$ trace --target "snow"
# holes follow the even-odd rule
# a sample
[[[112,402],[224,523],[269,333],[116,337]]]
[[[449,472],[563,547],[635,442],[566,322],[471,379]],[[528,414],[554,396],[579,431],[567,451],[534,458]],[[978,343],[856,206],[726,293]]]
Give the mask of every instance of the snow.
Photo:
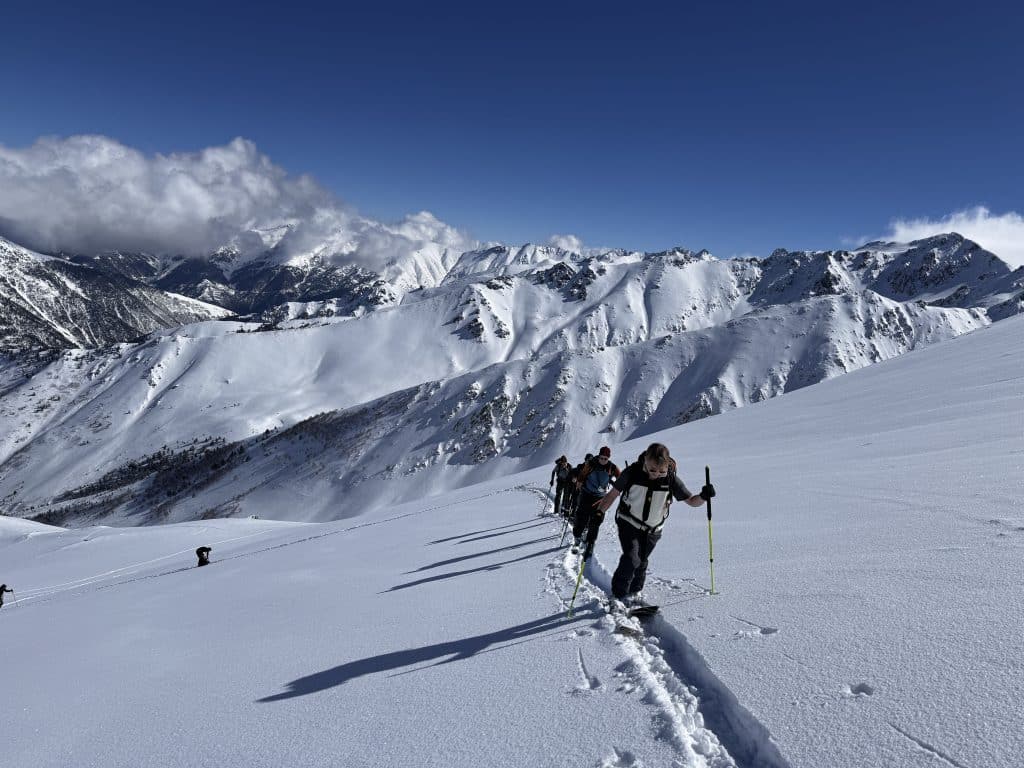
[[[646,597],[664,607],[639,638],[621,635],[599,606],[619,553],[612,521],[606,521],[571,620],[565,615],[578,560],[558,547],[562,524],[542,513],[549,466],[336,522],[311,525],[270,521],[292,511],[267,505],[258,519],[212,520],[146,528],[52,529],[0,517],[0,578],[17,590],[0,611],[5,656],[2,766],[51,766],[531,766],[1017,766],[1024,751],[1018,701],[1024,670],[1021,585],[1024,581],[1024,363],[1019,352],[1024,317],[1017,317],[784,396],[611,447],[622,464],[655,438],[670,445],[686,484],[699,489],[708,464],[719,495],[713,502],[715,596],[709,595],[708,526],[704,510],[677,505],[652,560]],[[196,570],[194,548],[212,545],[212,566]]]

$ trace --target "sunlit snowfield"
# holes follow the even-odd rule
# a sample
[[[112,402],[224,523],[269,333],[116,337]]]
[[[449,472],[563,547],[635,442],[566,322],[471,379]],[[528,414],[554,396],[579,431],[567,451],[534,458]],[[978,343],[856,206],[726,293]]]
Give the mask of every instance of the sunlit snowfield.
[[[1016,317],[935,346],[775,399],[624,444],[613,444],[613,459],[623,464],[656,437],[669,445],[690,488],[700,488],[706,463],[718,490],[713,509],[716,596],[709,596],[708,531],[704,511],[677,504],[653,559],[646,597],[664,606],[639,639],[616,633],[602,606],[619,551],[612,522],[606,522],[571,620],[565,616],[578,560],[559,546],[561,522],[546,515],[549,467],[329,524],[272,523],[281,510],[268,506],[257,520],[217,520],[152,528],[59,530],[11,519],[0,519],[0,579],[15,588],[0,612],[0,637],[5,659],[0,709],[3,766],[481,766],[906,766],[1011,767],[1024,755],[1019,696],[1024,677],[1024,511],[1024,402],[1023,317]],[[212,566],[196,570],[193,549],[212,545]]]

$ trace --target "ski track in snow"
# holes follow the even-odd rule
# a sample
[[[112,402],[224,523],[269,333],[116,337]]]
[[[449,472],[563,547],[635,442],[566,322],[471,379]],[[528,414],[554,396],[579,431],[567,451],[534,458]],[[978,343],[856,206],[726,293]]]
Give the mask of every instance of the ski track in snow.
[[[583,649],[578,647],[577,649],[578,655],[578,666],[581,683],[576,690],[579,692],[589,692],[602,688],[602,683],[598,678],[590,674],[587,668],[584,658]]]
[[[48,602],[64,593],[88,587],[103,589],[124,585],[144,579],[156,578],[190,570],[193,566],[176,568],[156,573],[136,575],[139,570],[163,561],[192,554],[194,550],[190,548],[173,552],[154,558],[67,582],[26,591],[24,596],[18,595],[17,605]],[[382,519],[358,524],[256,549],[218,558],[213,562],[218,563],[225,562],[348,532],[362,528],[379,525],[499,494],[525,490],[522,485],[511,488],[495,491],[443,505],[436,506]],[[225,544],[277,532],[266,530],[212,542],[215,547]],[[110,580],[120,579],[111,583],[103,583]]]
[[[641,623],[637,618],[615,620],[611,615],[602,616],[601,623],[608,632],[615,635],[629,659],[615,674],[622,679],[618,690],[627,694],[639,689],[645,692],[642,701],[658,709],[654,719],[660,738],[673,745],[680,756],[678,765],[736,766],[740,768],[789,768],[789,763],[780,753],[766,728],[740,704],[733,693],[718,679],[680,631],[659,614]],[[574,607],[575,613],[587,609],[602,612],[610,593],[610,575],[595,555],[587,565]],[[565,551],[549,564],[545,576],[546,590],[556,596],[567,609],[578,571],[578,557]],[[601,765],[614,766],[642,765],[632,754],[617,750],[615,755],[606,759]],[[595,677],[587,670],[581,648],[578,653],[578,664],[581,680],[591,681]],[[734,618],[757,629],[757,634],[766,635],[778,630]],[[592,638],[592,634],[578,630],[571,635],[581,642]],[[701,598],[707,592],[703,588],[700,594],[689,594],[684,600]],[[615,632],[619,623],[625,631]]]
[[[916,745],[916,746],[947,764],[956,768],[969,768],[964,764],[959,762],[939,749],[928,743],[914,736],[898,726],[890,722],[889,724],[892,729]]]
[[[99,584],[107,580],[130,574],[134,571],[169,559],[191,554],[194,550],[190,548],[174,552],[152,559],[131,564],[115,569],[79,579],[41,588],[25,590],[24,596],[19,598],[19,603],[44,602],[49,598],[62,593]],[[213,542],[216,546],[268,533],[268,531],[260,531],[252,534],[220,540]],[[160,574],[154,574],[149,577],[177,572],[186,569],[180,568]],[[131,579],[104,586],[110,587],[122,583],[127,583],[138,579]]]

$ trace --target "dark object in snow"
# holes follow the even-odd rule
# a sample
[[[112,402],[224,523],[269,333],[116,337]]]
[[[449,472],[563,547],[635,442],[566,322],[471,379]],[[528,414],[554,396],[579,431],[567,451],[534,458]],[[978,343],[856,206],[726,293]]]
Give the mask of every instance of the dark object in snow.
[[[15,590],[8,588],[6,584],[0,584],[0,607],[4,606],[3,605],[3,596],[5,592],[13,594]]]
[[[631,617],[644,618],[648,618],[653,616],[660,610],[658,605],[643,604],[628,609],[627,615]]]
[[[198,563],[197,567],[201,567],[209,564],[209,554],[213,548],[204,546],[197,548],[196,553],[198,559]]]

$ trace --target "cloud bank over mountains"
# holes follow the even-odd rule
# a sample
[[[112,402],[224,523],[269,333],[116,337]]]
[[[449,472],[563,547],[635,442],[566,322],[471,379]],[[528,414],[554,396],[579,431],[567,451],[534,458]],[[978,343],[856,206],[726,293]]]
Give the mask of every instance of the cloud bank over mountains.
[[[275,244],[286,259],[302,260],[318,255],[333,263],[355,263],[378,269],[430,245],[457,254],[480,247],[482,243],[424,210],[391,224],[364,217],[308,175],[295,176],[275,164],[250,141],[239,137],[224,145],[191,152],[149,155],[102,135],[81,135],[64,138],[44,137],[25,149],[0,146],[0,234],[36,250],[90,255],[114,250],[203,257],[229,244],[245,253],[258,254]],[[885,239],[908,242],[955,230],[993,252],[1015,267],[1024,264],[1024,217],[1014,212],[995,214],[981,205],[939,218],[893,219]],[[554,234],[546,243],[585,255],[598,251],[573,234]]]
[[[280,229],[271,239],[296,259],[317,254],[375,266],[430,241],[459,252],[477,247],[477,241],[424,210],[391,225],[362,216],[308,176],[293,176],[273,162],[250,141],[238,137],[226,145],[193,152],[147,155],[107,137],[94,135],[40,139],[28,148],[0,147],[0,233],[39,251],[91,254],[115,249],[202,257],[230,243],[249,249],[266,247],[253,230]]]
[[[899,242],[909,242],[938,234],[954,231],[979,244],[984,248],[996,254],[1012,267],[1024,266],[1024,217],[1014,211],[996,215],[984,206],[957,211],[939,219],[920,218],[916,219],[897,219],[891,222],[887,239]]]

